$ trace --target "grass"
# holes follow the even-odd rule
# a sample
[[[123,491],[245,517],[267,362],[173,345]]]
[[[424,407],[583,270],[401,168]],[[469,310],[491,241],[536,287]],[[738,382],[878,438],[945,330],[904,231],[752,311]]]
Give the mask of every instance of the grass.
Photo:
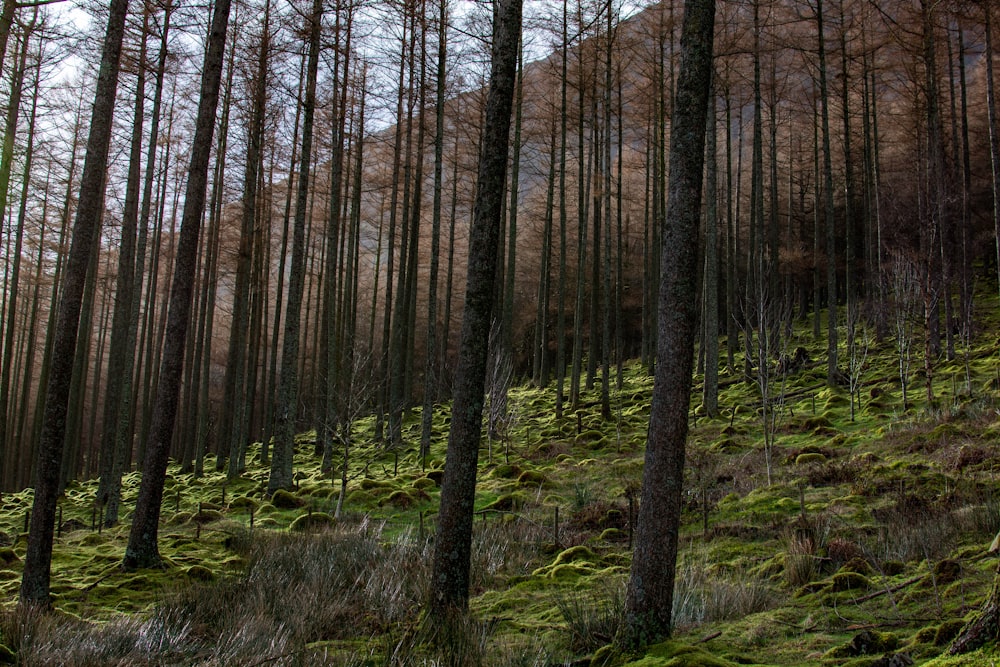
[[[722,369],[721,416],[712,419],[693,406],[675,604],[676,638],[642,656],[609,656],[606,647],[617,627],[628,570],[652,380],[639,363],[626,365],[622,390],[612,390],[612,421],[601,420],[597,389],[583,394],[580,408],[555,421],[552,390],[518,386],[510,394],[520,417],[510,430],[509,457],[500,445],[480,459],[471,576],[471,619],[432,629],[422,623],[449,413],[446,405],[436,407],[429,465],[423,469],[418,450],[419,409],[404,423],[404,446],[391,453],[372,440],[372,419],[357,423],[346,504],[336,520],[340,472],[322,474],[304,433],[295,458],[297,489],[268,499],[264,493],[268,471],[251,451],[247,473],[234,481],[212,471],[199,478],[170,468],[159,545],[169,567],[129,573],[120,569],[128,526],[93,530],[95,481],[72,483],[61,500],[61,523],[53,560],[54,615],[40,616],[14,608],[24,554],[24,521],[32,493],[5,494],[0,505],[0,590],[7,601],[0,617],[0,639],[20,664],[391,665],[558,665],[599,656],[610,664],[667,664],[868,665],[875,656],[854,655],[865,631],[893,634],[878,652],[907,653],[917,664],[968,665],[996,662],[992,647],[966,659],[942,656],[955,629],[977,609],[993,580],[996,562],[985,550],[1000,527],[1000,502],[995,491],[1000,426],[995,351],[985,342],[972,346],[972,395],[968,395],[962,364],[940,360],[931,404],[915,377],[908,410],[903,412],[891,339],[872,346],[855,421],[845,391],[823,384],[823,344],[797,328],[790,349],[801,346],[814,361],[786,378],[787,399],[778,411],[769,482],[755,388],[740,373]],[[126,475],[124,509],[133,505],[140,475]],[[996,331],[992,310],[980,322],[983,332]]]

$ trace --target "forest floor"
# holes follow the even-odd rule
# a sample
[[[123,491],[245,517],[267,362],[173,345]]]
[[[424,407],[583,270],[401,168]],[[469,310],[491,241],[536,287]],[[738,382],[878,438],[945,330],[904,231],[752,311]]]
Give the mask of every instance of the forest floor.
[[[737,372],[721,367],[720,417],[692,409],[681,551],[677,571],[674,639],[639,656],[611,656],[608,649],[623,602],[653,380],[639,363],[626,364],[620,386],[612,373],[612,420],[601,419],[600,379],[560,421],[555,418],[553,388],[512,387],[506,437],[482,447],[472,567],[472,621],[446,636],[421,623],[450,408],[435,408],[432,450],[425,467],[419,457],[420,410],[405,416],[402,448],[390,452],[374,441],[372,418],[355,424],[345,505],[339,520],[332,517],[340,487],[340,470],[321,473],[310,432],[298,436],[295,490],[266,497],[267,469],[254,445],[245,475],[231,481],[207,458],[203,477],[170,468],[159,540],[164,570],[122,571],[128,524],[98,531],[94,525],[96,480],[71,484],[61,501],[52,577],[56,613],[41,617],[15,610],[32,492],[5,494],[0,502],[0,587],[6,607],[0,618],[1,657],[24,664],[117,664],[544,665],[548,664],[952,666],[996,664],[1000,651],[992,647],[964,657],[945,657],[946,648],[990,592],[998,562],[989,545],[1000,528],[1000,498],[996,477],[1000,461],[1000,326],[995,299],[981,299],[974,340],[933,361],[933,399],[928,400],[920,341],[914,339],[907,406],[903,405],[896,338],[876,342],[873,331],[859,331],[853,356],[841,335],[841,369],[856,365],[857,400],[844,386],[827,387],[825,346],[800,322],[782,349],[802,363],[769,366],[771,405],[762,411],[759,375],[744,376],[742,352],[736,358]],[[125,476],[125,508],[135,501],[140,474]],[[692,405],[700,404],[700,374]]]

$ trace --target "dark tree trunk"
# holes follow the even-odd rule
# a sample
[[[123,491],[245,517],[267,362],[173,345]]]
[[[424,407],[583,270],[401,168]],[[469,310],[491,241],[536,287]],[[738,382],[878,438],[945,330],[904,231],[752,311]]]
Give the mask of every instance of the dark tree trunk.
[[[87,277],[89,261],[97,240],[103,207],[104,189],[122,44],[128,5],[127,0],[112,0],[99,73],[71,247],[59,304],[53,347],[54,352],[46,386],[44,417],[37,464],[37,478],[19,600],[24,604],[48,605],[51,561],[56,504],[61,472],[71,376],[74,364],[83,292]]]
[[[681,62],[673,115],[670,152],[669,205],[663,222],[661,277],[659,292],[657,359],[640,507],[630,577],[626,594],[624,621],[617,641],[624,647],[640,647],[671,635],[673,592],[681,513],[681,498],[696,326],[696,285],[699,224],[708,102],[712,64],[715,4],[713,0],[686,0],[681,41]]]
[[[297,371],[299,361],[301,304],[304,290],[306,242],[305,233],[312,153],[312,141],[323,4],[321,0],[314,0],[312,14],[309,18],[309,50],[303,111],[303,132],[293,231],[293,243],[284,331],[279,384],[274,407],[275,441],[267,492],[290,488],[292,484],[294,444],[299,379]]]
[[[181,376],[194,287],[200,225],[206,198],[209,161],[220,89],[224,50],[231,0],[218,0],[214,9],[204,64],[195,131],[168,310],[164,347],[146,454],[144,458],[142,479],[123,564],[126,568],[153,567],[160,565],[157,539],[160,510],[169,452],[173,434],[180,390]]]
[[[498,241],[506,178],[507,160],[518,50],[521,28],[521,0],[502,0],[495,7],[491,74],[480,154],[473,226],[470,235],[466,297],[458,361],[451,426],[435,543],[430,614],[439,621],[446,621],[453,613],[464,613],[468,604],[472,527],[479,445],[481,438],[488,341],[495,293]]]
[[[121,391],[126,383],[122,382],[126,365],[127,341],[133,308],[135,281],[136,232],[138,226],[145,89],[146,36],[148,31],[149,7],[144,7],[143,26],[137,69],[136,95],[124,208],[122,217],[114,311],[112,318],[111,344],[104,402],[103,431],[100,446],[100,481],[97,494],[97,504],[105,509],[113,498],[112,510],[103,515],[107,526],[117,524],[122,464],[116,461],[118,440],[119,412],[123,406]]]

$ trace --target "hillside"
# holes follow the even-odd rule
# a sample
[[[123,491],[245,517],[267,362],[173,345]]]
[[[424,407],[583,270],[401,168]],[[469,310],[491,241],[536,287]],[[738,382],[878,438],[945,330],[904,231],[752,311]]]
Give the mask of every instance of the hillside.
[[[160,547],[170,563],[165,570],[130,572],[120,570],[128,526],[94,531],[96,482],[72,483],[61,500],[52,589],[58,614],[27,618],[14,610],[31,493],[4,494],[0,511],[0,582],[6,602],[0,632],[19,664],[328,664],[335,665],[446,664],[516,665],[601,664],[614,629],[630,560],[631,519],[640,478],[651,380],[640,364],[630,364],[613,392],[614,420],[602,422],[595,389],[560,423],[554,419],[552,390],[523,387],[512,389],[508,438],[482,445],[473,566],[473,622],[462,636],[436,637],[420,624],[448,420],[448,406],[437,407],[431,460],[423,470],[418,455],[419,411],[407,416],[403,449],[388,452],[373,442],[371,419],[356,424],[345,505],[335,521],[340,471],[320,472],[310,433],[298,437],[295,493],[263,494],[268,472],[253,453],[247,473],[233,482],[214,472],[199,478],[170,469]],[[788,348],[802,347],[798,364],[775,364],[774,445],[765,448],[756,384],[723,369],[722,416],[710,420],[695,410],[688,454],[687,502],[675,606],[676,641],[653,647],[647,656],[614,656],[608,664],[663,665],[900,665],[913,664],[978,665],[994,659],[994,648],[959,659],[939,658],[991,588],[997,557],[986,550],[1000,527],[995,475],[1000,427],[996,297],[981,297],[976,340],[953,361],[937,360],[930,404],[918,372],[912,378],[911,405],[903,409],[894,340],[868,340],[854,420],[846,390],[826,387],[822,344],[797,327]],[[126,477],[126,507],[135,499],[138,474]]]

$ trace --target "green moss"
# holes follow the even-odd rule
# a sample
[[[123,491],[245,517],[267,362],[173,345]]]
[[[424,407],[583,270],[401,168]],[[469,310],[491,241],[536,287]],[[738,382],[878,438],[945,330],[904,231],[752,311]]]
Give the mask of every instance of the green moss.
[[[834,575],[830,583],[830,592],[839,592],[855,590],[868,590],[871,586],[870,580],[862,574],[856,572],[849,571],[845,572],[840,572]]]
[[[517,477],[517,484],[521,486],[536,487],[545,487],[549,486],[549,480],[543,473],[533,470],[526,470]]]
[[[503,463],[499,464],[491,471],[490,476],[496,479],[517,479],[522,472],[522,468],[516,464]]]
[[[598,649],[593,655],[590,662],[590,667],[610,667],[617,663],[620,656],[618,651],[613,644],[608,644]]]
[[[961,619],[953,619],[944,622],[937,628],[933,638],[933,642],[935,646],[943,646],[951,642],[954,638],[958,636],[962,629],[965,625],[965,621]]]
[[[437,483],[433,480],[427,477],[418,478],[412,482],[412,488],[420,490],[424,490],[436,487]]]
[[[14,570],[4,569],[0,571],[0,582],[7,581],[12,581],[20,578],[20,574]]]
[[[523,494],[517,493],[510,493],[499,496],[497,499],[483,507],[482,509],[488,511],[497,511],[502,512],[519,511],[524,506],[526,499]]]
[[[795,465],[800,465],[821,464],[827,462],[827,457],[823,454],[818,452],[814,453],[810,452],[811,453],[803,453],[798,455],[795,460]]]
[[[840,573],[855,573],[867,576],[872,574],[872,568],[863,558],[855,557],[845,563],[839,570]]]
[[[881,565],[881,571],[887,576],[896,576],[905,572],[906,566],[903,562],[896,560],[889,560],[883,562]]]
[[[864,630],[856,635],[846,644],[830,649],[823,657],[827,659],[838,659],[877,654],[894,650],[899,644],[898,637],[892,633],[884,633],[873,630]]]
[[[627,540],[628,536],[626,532],[617,528],[608,528],[602,532],[599,538],[601,541],[612,542],[619,542]]]
[[[185,573],[187,577],[195,581],[206,582],[214,581],[216,577],[212,570],[202,565],[192,565],[187,569]]]
[[[647,651],[645,657],[638,660],[626,663],[625,667],[736,667],[735,663],[713,655],[705,650],[676,641],[670,641],[652,646]]]
[[[229,510],[257,510],[260,504],[254,499],[247,496],[238,496],[232,500],[229,506]]]
[[[288,527],[289,532],[309,532],[326,529],[336,525],[336,521],[333,516],[322,512],[313,512],[296,517]]]
[[[5,565],[9,565],[20,561],[20,559],[14,550],[9,547],[0,548],[0,564]]]
[[[422,502],[428,501],[430,498],[427,493],[418,489],[416,489],[411,492],[400,490],[395,491],[389,495],[384,504],[388,504],[401,509],[408,509]]]
[[[936,563],[933,569],[934,584],[939,585],[952,583],[961,577],[963,571],[961,563],[953,559],[945,559]]]
[[[303,500],[292,493],[284,489],[277,489],[271,497],[270,502],[276,508],[285,510],[294,509],[301,507],[305,504]]]
[[[205,524],[223,520],[224,516],[220,511],[211,509],[203,509],[191,517],[191,521],[198,524]]]
[[[583,545],[579,545],[569,548],[559,553],[556,559],[554,560],[553,565],[557,565],[581,561],[597,562],[599,560],[596,554],[589,548]]]

